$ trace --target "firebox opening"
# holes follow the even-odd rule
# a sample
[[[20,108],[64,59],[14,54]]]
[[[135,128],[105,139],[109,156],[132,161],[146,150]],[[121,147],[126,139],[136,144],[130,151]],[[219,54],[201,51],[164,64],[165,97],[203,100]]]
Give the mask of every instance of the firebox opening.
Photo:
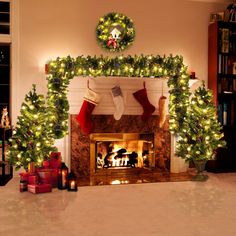
[[[129,133],[95,133],[90,135],[90,140],[94,142],[95,148],[94,147],[95,155],[95,171],[105,168],[115,169],[136,168],[155,168],[154,145],[154,133],[149,134]]]

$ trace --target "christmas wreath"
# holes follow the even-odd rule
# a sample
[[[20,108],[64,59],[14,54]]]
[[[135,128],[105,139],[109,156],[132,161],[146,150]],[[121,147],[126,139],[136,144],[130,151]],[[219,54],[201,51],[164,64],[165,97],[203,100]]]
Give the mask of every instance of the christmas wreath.
[[[96,36],[99,44],[104,48],[112,52],[118,52],[123,50],[133,43],[135,36],[135,30],[133,26],[133,21],[129,18],[123,14],[117,13],[112,12],[100,18],[99,22],[96,28]]]

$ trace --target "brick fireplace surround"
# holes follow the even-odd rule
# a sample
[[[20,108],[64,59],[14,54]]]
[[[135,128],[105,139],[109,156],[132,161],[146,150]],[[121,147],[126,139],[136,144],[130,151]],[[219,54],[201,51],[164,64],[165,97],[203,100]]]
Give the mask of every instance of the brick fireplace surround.
[[[159,116],[155,115],[150,117],[149,121],[145,122],[141,121],[141,116],[135,115],[123,115],[119,121],[115,120],[112,115],[93,115],[92,119],[94,127],[93,133],[98,133],[154,133],[154,144],[155,168],[144,168],[114,169],[100,169],[96,171],[94,167],[96,161],[91,159],[90,140],[90,136],[82,133],[80,126],[76,120],[76,115],[70,115],[71,123],[71,168],[77,176],[79,185],[99,185],[117,183],[135,183],[148,182],[167,181],[188,180],[190,176],[186,173],[178,174],[170,174],[170,148],[171,150],[170,134],[168,130],[168,121],[166,121],[163,128],[159,128],[158,125]]]

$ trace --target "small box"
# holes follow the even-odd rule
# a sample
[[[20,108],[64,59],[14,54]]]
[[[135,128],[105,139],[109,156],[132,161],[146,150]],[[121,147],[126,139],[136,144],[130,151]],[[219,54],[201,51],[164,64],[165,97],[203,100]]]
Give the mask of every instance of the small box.
[[[37,172],[39,176],[39,182],[43,184],[51,184],[52,180],[51,179],[51,174],[52,170],[50,169],[40,169],[42,170],[38,170]]]
[[[56,169],[52,169],[51,176],[51,183],[53,188],[57,188],[58,186],[58,170]]]
[[[30,175],[28,178],[28,184],[32,185],[36,185],[39,184],[39,177],[36,173],[35,175]]]
[[[50,184],[40,184],[38,185],[28,185],[28,192],[35,193],[35,194],[40,193],[44,193],[51,192],[52,190],[52,185]]]
[[[37,172],[39,176],[39,182],[43,184],[43,183],[47,184],[51,184],[53,188],[56,187],[58,187],[58,169],[37,169]]]
[[[28,184],[29,178],[30,176],[34,176],[35,174],[35,173],[21,172],[23,173],[19,173],[20,176],[20,180],[24,181],[23,180],[27,182]]]
[[[52,152],[50,155],[49,164],[50,168],[55,169],[59,169],[61,166],[61,161],[62,163],[61,158],[61,153],[59,152]]]

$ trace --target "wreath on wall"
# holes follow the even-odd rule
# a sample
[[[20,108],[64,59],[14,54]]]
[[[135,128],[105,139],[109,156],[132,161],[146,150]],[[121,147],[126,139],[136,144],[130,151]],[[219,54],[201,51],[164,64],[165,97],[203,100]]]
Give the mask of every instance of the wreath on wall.
[[[99,22],[96,28],[96,35],[98,42],[101,46],[103,48],[108,50],[112,52],[117,52],[121,51],[125,49],[133,43],[135,36],[135,31],[132,20],[126,16],[120,13],[116,13],[112,12],[100,18]]]

